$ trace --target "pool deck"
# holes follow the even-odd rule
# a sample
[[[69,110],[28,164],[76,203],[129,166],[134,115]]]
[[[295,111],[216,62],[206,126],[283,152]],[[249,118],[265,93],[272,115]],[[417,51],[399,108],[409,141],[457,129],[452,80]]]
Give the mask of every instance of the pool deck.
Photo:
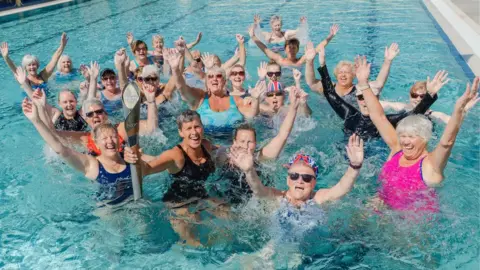
[[[453,44],[460,55],[461,55],[472,71],[476,76],[480,76],[480,0],[423,0],[427,8],[445,33]]]
[[[71,2],[74,0],[57,0],[55,1],[50,1],[43,3],[16,8],[14,8],[3,11],[0,12],[0,17],[5,16],[11,15],[28,11],[36,9],[41,8],[52,6],[69,2]]]

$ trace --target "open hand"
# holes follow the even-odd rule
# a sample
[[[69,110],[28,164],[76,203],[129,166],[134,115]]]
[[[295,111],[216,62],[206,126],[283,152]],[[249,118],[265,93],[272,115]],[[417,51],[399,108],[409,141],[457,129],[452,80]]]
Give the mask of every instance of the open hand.
[[[214,65],[215,61],[215,57],[209,53],[207,52],[202,54],[201,59],[207,69],[211,69]]]
[[[313,61],[317,52],[316,51],[312,42],[310,41],[306,44],[305,49],[305,56],[307,61]]]
[[[261,62],[259,68],[258,66],[257,71],[259,79],[260,80],[265,80],[265,78],[267,74],[267,63],[265,62]]]
[[[2,42],[1,47],[1,53],[4,58],[6,58],[7,57],[9,52],[8,43],[6,42]]]
[[[427,83],[426,86],[428,93],[432,96],[433,96],[438,93],[438,92],[445,84],[449,82],[450,79],[446,78],[448,77],[448,72],[444,70],[439,70],[436,74],[434,78],[430,82],[430,78],[428,75],[427,79]]]
[[[24,71],[23,67],[17,67],[16,71],[15,75],[14,73],[16,79],[20,85],[22,85],[27,82],[28,82],[27,76],[25,70]]]
[[[255,14],[254,17],[254,24],[258,25],[259,23],[260,25],[261,19],[261,18],[259,14]]]
[[[475,78],[471,86],[470,87],[470,83],[467,83],[466,89],[464,93],[461,97],[457,99],[457,101],[455,105],[455,110],[460,110],[464,113],[467,113],[480,99],[478,98],[478,94],[480,81],[480,77],[475,77]]]
[[[121,48],[115,53],[114,60],[115,66],[123,66],[126,57],[126,55],[127,57],[125,48]]]
[[[249,89],[249,92],[252,97],[257,99],[261,96],[263,95],[266,90],[267,87],[265,81],[258,80],[254,88]]]
[[[172,49],[164,48],[163,50],[163,54],[164,58],[172,69],[178,69],[180,61],[181,56],[177,49]]]
[[[32,99],[33,103],[38,107],[36,108],[41,108],[45,107],[46,103],[46,95],[43,89],[38,89],[33,92]]]
[[[90,63],[89,74],[91,77],[96,78],[98,77],[100,68],[97,62],[95,61]]]
[[[350,161],[350,164],[354,166],[360,166],[363,164],[364,156],[363,140],[357,134],[353,134],[349,139],[348,145],[346,147],[347,155]]]
[[[186,47],[186,43],[182,36],[180,36],[179,39],[174,42],[175,47],[180,54],[183,54],[185,51]]]
[[[356,70],[356,76],[359,83],[360,84],[367,84],[370,73],[371,68],[371,64],[367,62],[366,56],[359,56],[361,57],[357,57],[356,62],[357,65]]]
[[[385,47],[385,51],[384,56],[386,61],[387,60],[391,61],[399,54],[400,50],[399,47],[397,43],[393,43],[389,46],[391,47]]]
[[[68,39],[67,35],[66,33],[62,33],[61,40],[61,47],[63,47],[63,48],[67,45]]]
[[[24,98],[23,102],[22,103],[22,110],[24,114],[29,120],[33,122],[38,120],[39,118],[37,109],[34,103],[27,98]]]
[[[132,33],[131,32],[127,32],[126,36],[127,40],[127,42],[130,46],[134,41],[134,37]]]
[[[254,160],[252,151],[249,149],[245,149],[237,147],[231,147],[230,149],[229,158],[232,163],[240,169],[245,172],[252,170],[254,165]]]

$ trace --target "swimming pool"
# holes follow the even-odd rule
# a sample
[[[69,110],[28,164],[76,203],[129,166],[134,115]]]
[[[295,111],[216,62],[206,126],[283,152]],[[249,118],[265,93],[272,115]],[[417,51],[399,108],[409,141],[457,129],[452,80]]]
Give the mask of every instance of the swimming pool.
[[[0,80],[3,90],[0,100],[0,139],[3,150],[0,173],[0,268],[125,269],[209,269],[216,268],[237,269],[252,259],[249,255],[262,249],[272,237],[267,210],[258,210],[254,201],[239,213],[238,221],[211,220],[199,229],[205,243],[208,230],[215,244],[211,248],[199,250],[185,249],[175,244],[178,239],[171,228],[161,201],[167,178],[164,174],[146,179],[144,194],[151,203],[139,209],[128,209],[105,220],[93,216],[95,187],[78,174],[65,167],[46,150],[38,134],[20,112],[21,91],[5,64],[0,64]],[[468,79],[419,0],[367,1],[281,1],[213,1],[197,0],[163,1],[93,0],[1,24],[0,40],[9,41],[12,59],[18,64],[25,53],[35,53],[44,65],[58,45],[61,32],[66,31],[70,38],[66,51],[72,58],[75,66],[97,59],[104,67],[112,67],[114,50],[125,46],[125,32],[131,31],[150,46],[152,33],[162,33],[168,46],[181,34],[188,40],[194,39],[198,31],[203,31],[204,38],[198,46],[200,50],[218,53],[224,61],[235,49],[235,33],[245,33],[254,13],[263,14],[265,28],[270,14],[281,14],[284,19],[284,28],[295,28],[301,15],[308,16],[311,40],[319,42],[326,36],[331,23],[341,24],[341,31],[327,48],[327,61],[331,69],[341,59],[351,59],[357,54],[365,54],[373,63],[375,76],[383,60],[383,48],[391,42],[398,42],[402,52],[395,60],[383,95],[385,99],[407,101],[407,90],[413,82],[434,75],[438,69],[447,69],[452,80],[442,91],[433,109],[451,113],[456,98],[463,90]],[[380,269],[450,268],[477,269],[479,262],[479,160],[479,121],[480,111],[477,107],[468,116],[459,135],[446,170],[444,186],[438,190],[441,203],[441,216],[429,225],[412,224],[394,217],[378,218],[363,218],[365,201],[375,193],[376,176],[386,156],[381,151],[386,147],[378,141],[371,144],[372,155],[367,159],[354,190],[340,202],[328,207],[329,218],[327,224],[308,234],[297,247],[276,244],[276,253],[271,259],[277,268],[286,268],[296,264],[305,269],[335,268]],[[324,99],[312,93],[309,102],[314,111],[314,119],[299,122],[277,165],[271,164],[268,169],[276,178],[276,186],[284,188],[286,172],[281,167],[293,153],[300,149],[310,152],[320,161],[322,179],[318,187],[330,186],[338,180],[347,166],[343,152],[344,139],[339,120]],[[142,140],[156,153],[177,144],[175,130],[161,126],[166,135]],[[253,78],[249,84],[253,86],[258,62],[264,59],[250,46],[247,67]],[[444,127],[437,125],[431,146],[436,145]],[[263,128],[259,140],[264,143],[274,132]],[[270,260],[264,257],[261,267],[266,268]]]

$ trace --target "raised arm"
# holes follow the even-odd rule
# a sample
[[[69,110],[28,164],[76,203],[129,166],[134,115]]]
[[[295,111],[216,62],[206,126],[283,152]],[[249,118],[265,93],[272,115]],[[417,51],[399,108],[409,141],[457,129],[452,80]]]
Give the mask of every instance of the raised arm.
[[[381,100],[380,103],[384,110],[392,109],[390,110],[398,111],[405,110],[407,106],[405,105],[407,104],[399,102],[395,102],[385,101]]]
[[[170,66],[172,70],[172,77],[174,77],[176,86],[180,93],[182,97],[192,109],[197,109],[204,97],[206,93],[201,89],[193,88],[187,85],[182,75],[179,70],[179,62],[181,57],[178,51],[174,49],[164,49],[163,52],[164,57]]]
[[[430,116],[433,120],[434,119],[438,121],[441,121],[442,123],[447,124],[451,118],[452,117],[442,112],[436,111],[431,111]]]
[[[371,86],[379,90],[377,92],[379,95],[385,84],[389,75],[390,69],[393,59],[397,56],[400,51],[400,50],[397,43],[392,43],[389,47],[385,47],[384,60],[383,64],[378,75],[377,76],[376,81],[372,82],[370,82]]]
[[[246,59],[246,52],[244,36],[240,34],[236,34],[236,39],[238,43],[238,49],[239,53],[238,60],[238,64],[244,67],[245,67]]]
[[[202,32],[199,32],[197,35],[196,40],[193,42],[186,45],[187,49],[191,49],[195,46],[201,41],[202,37]]]
[[[94,179],[96,175],[93,175],[95,163],[96,162],[94,158],[84,154],[79,153],[63,145],[56,137],[53,130],[49,129],[40,119],[38,110],[44,110],[44,108],[38,108],[37,105],[25,98],[22,104],[22,108],[25,115],[32,123],[35,127],[39,133],[48,145],[66,161],[72,167],[77,170],[81,172],[90,179]]]
[[[423,171],[427,173],[424,177],[428,185],[435,185],[441,183],[443,180],[443,173],[458,133],[468,111],[479,101],[478,94],[480,79],[480,77],[476,77],[473,82],[472,87],[468,82],[465,91],[461,97],[457,99],[452,116],[445,129],[439,143],[431,153],[429,153],[424,163],[426,165]]]
[[[253,27],[250,27],[249,29],[249,33],[250,37],[263,53],[269,58],[279,64],[282,62],[283,58],[281,55],[274,52],[267,48],[267,46],[261,42],[255,34],[254,31]]]
[[[285,31],[285,35],[286,39],[298,38],[297,34],[303,30],[303,31],[308,32],[307,16],[303,16],[301,17],[300,18],[300,23],[297,29],[293,30],[287,30]]]
[[[134,54],[133,49],[133,43],[135,40],[132,32],[127,32],[126,36],[128,47],[130,48],[130,52],[133,54]]]
[[[91,62],[89,69],[89,77],[90,79],[88,92],[87,99],[92,99],[97,98],[98,93],[97,92],[97,79],[99,74],[99,70],[100,68],[97,62]]]
[[[312,42],[308,42],[305,48],[305,61],[306,59],[305,66],[305,79],[307,84],[310,88],[313,91],[321,93],[323,90],[321,80],[316,79],[315,75],[314,66],[314,59],[317,52],[316,51],[314,47]]]
[[[370,65],[367,61],[365,57],[357,59],[357,66],[356,73],[358,84],[357,91],[362,91],[366,105],[368,109],[370,118],[379,132],[384,141],[388,145],[391,150],[391,154],[397,152],[401,149],[400,146],[395,129],[386,116],[382,107],[379,102],[377,97],[372,92],[368,83],[368,79],[370,74]]]
[[[143,92],[147,100],[147,120],[141,120],[140,123],[139,134],[142,135],[152,134],[154,132],[158,129],[158,112],[155,99],[156,88],[153,85],[144,83],[143,85]]]
[[[335,36],[338,32],[340,28],[339,25],[335,24],[330,27],[330,32],[326,39],[325,39],[320,43],[318,44],[316,48],[316,52],[319,52],[322,48],[324,49]]]
[[[118,74],[119,82],[120,89],[123,91],[123,90],[128,83],[128,79],[125,65],[129,65],[129,59],[126,52],[125,48],[121,48],[121,49],[117,51],[114,57],[114,63]]]
[[[7,42],[3,42],[1,45],[1,52],[2,56],[4,59],[6,63],[14,75],[16,72],[17,67],[16,66],[10,58],[9,55],[9,51],[8,44]]]
[[[39,75],[41,76],[44,81],[47,81],[52,74],[61,56],[62,55],[68,40],[66,33],[62,33],[60,45],[53,55],[50,61],[45,68],[41,71]]]
[[[259,157],[260,160],[268,160],[277,159],[284,147],[293,127],[297,112],[300,102],[300,95],[299,88],[292,87],[289,94],[290,102],[287,114],[280,127],[279,132],[266,146],[261,149]]]
[[[229,157],[232,162],[240,169],[245,173],[247,182],[254,194],[259,197],[269,198],[273,199],[283,194],[281,191],[271,187],[266,187],[261,181],[254,167],[253,153],[248,150],[246,150],[250,152],[244,152],[244,150],[237,148],[232,148]]]
[[[164,152],[152,160],[148,162],[144,162],[143,166],[143,170],[144,175],[154,174],[157,173],[162,172],[166,170],[170,173],[177,173],[180,169],[176,163],[176,159],[178,159],[178,154],[175,150],[171,149]]]
[[[333,201],[337,200],[341,198],[349,192],[352,188],[358,176],[363,163],[364,154],[363,145],[363,141],[358,135],[354,134],[349,138],[348,146],[346,147],[347,153],[350,163],[348,169],[338,183],[334,186],[330,188],[326,189],[321,189],[316,193],[314,199],[319,205],[328,201]]]

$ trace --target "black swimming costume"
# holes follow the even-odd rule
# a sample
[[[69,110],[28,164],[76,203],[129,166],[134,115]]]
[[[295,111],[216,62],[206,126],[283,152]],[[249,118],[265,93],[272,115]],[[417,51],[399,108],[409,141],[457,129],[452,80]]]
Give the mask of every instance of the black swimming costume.
[[[180,203],[192,198],[207,198],[208,194],[205,188],[205,183],[210,174],[215,171],[215,165],[211,157],[203,146],[201,146],[206,159],[204,163],[198,165],[193,162],[181,146],[177,144],[177,148],[181,149],[184,156],[185,162],[184,166],[179,173],[172,174],[173,183],[163,197],[164,202]]]
[[[88,125],[81,115],[77,111],[73,119],[66,119],[63,113],[59,116],[54,125],[55,129],[59,130],[68,131],[85,131],[88,129]]]
[[[336,93],[335,89],[328,72],[327,65],[318,68],[321,78],[322,85],[324,90],[324,94],[328,102],[338,116],[344,120],[344,131],[348,136],[355,132],[364,139],[379,137],[381,136],[369,116],[364,116],[359,110],[355,108]],[[427,94],[417,106],[412,111],[386,115],[387,119],[395,128],[400,120],[410,115],[417,114],[424,114],[435,101],[437,98],[437,94],[433,97]]]

